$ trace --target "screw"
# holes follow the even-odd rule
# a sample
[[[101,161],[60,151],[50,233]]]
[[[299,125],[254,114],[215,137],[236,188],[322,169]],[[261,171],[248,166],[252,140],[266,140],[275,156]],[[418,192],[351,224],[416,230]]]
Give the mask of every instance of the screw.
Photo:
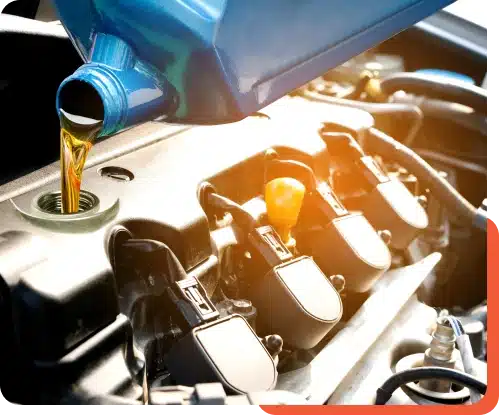
[[[345,279],[342,275],[338,274],[330,277],[330,279],[335,289],[340,293],[344,290],[346,282],[345,283]]]
[[[378,234],[382,240],[386,245],[389,245],[391,241],[392,236],[390,231],[388,230],[382,230],[378,231]]]
[[[264,344],[267,349],[273,358],[274,358],[282,351],[283,345],[283,340],[279,335],[275,334],[271,335],[269,335],[264,338]]]
[[[428,200],[426,196],[424,195],[420,195],[419,197],[418,195],[416,199],[419,204],[425,209],[428,207]]]
[[[407,176],[409,174],[407,169],[403,168],[404,167],[399,167],[398,170],[399,175]]]
[[[272,148],[270,148],[266,150],[264,154],[264,158],[267,160],[271,160],[276,159],[279,157],[277,151]]]

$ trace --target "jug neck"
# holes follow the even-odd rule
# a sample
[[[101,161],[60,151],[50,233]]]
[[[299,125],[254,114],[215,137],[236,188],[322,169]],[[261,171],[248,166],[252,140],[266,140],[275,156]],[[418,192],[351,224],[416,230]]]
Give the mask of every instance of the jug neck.
[[[102,121],[102,128],[98,135],[103,136],[112,134],[126,127],[142,122],[156,118],[167,111],[167,92],[166,82],[156,75],[155,71],[141,62],[126,42],[115,36],[99,33],[95,37],[89,61],[80,67],[71,75],[62,82],[57,93],[56,107],[60,116],[61,109],[70,113]]]

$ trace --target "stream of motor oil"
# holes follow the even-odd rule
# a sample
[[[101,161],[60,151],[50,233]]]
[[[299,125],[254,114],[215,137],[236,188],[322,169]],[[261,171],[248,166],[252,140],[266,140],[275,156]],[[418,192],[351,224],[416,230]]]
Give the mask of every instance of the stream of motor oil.
[[[83,171],[88,154],[102,126],[102,121],[92,119],[71,114],[61,110],[60,113],[60,122],[61,126],[60,135],[60,157],[61,179],[61,213],[66,214],[79,212],[79,207],[80,191]]]

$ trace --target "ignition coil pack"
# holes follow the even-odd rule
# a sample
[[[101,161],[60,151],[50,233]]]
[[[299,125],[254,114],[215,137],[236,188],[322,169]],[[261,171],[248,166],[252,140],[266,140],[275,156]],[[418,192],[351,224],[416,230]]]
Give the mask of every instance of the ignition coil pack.
[[[342,317],[342,305],[340,295],[312,258],[305,256],[295,257],[272,226],[259,226],[253,218],[243,208],[232,201],[215,193],[210,193],[207,197],[209,204],[230,212],[242,234],[241,241],[248,251],[250,258],[251,277],[249,294],[252,302],[258,310],[257,323],[258,331],[263,334],[278,333],[282,338],[286,346],[301,349],[310,349],[317,345]]]
[[[337,274],[344,275],[346,282],[345,287],[347,291],[358,292],[364,292],[370,289],[375,281],[389,268],[391,261],[391,256],[388,248],[385,243],[361,212],[349,212],[343,205],[326,182],[318,183],[312,170],[305,164],[291,160],[280,160],[275,152],[275,157],[267,158],[265,174],[266,187],[275,186],[275,182],[281,182],[286,188],[279,200],[281,211],[285,210],[297,190],[296,186],[288,185],[282,180],[290,176],[301,181],[306,190],[294,232],[297,242],[297,249],[301,252],[311,256],[325,273],[330,276]],[[271,205],[271,200],[266,198],[267,206]]]
[[[374,158],[364,153],[364,151],[350,134],[331,132],[326,125],[321,132],[321,136],[326,143],[331,156],[341,160],[341,166],[349,170],[351,175],[336,175],[335,185],[342,186],[348,191],[350,185],[355,184],[355,189],[364,189],[362,191],[344,198],[344,203],[349,209],[362,211],[370,223],[378,230],[388,230],[391,235],[390,246],[395,249],[403,250],[428,226],[428,216],[416,197],[397,178],[388,176],[381,168]]]
[[[195,277],[188,276],[176,256],[169,247],[158,241],[136,238],[122,226],[118,226],[110,233],[110,242],[113,246],[110,251],[114,257],[113,263],[126,264],[128,271],[123,274],[116,269],[117,286],[122,288],[119,297],[129,296],[126,308],[132,322],[138,321],[133,314],[144,303],[154,304],[153,297],[162,298],[162,307],[170,310],[181,331],[180,338],[171,345],[166,363],[170,374],[175,381],[185,385],[192,386],[198,383],[219,382],[231,393],[245,393],[270,390],[275,386],[277,374],[273,359],[253,330],[243,317],[235,315],[222,318],[201,284]],[[149,331],[150,341],[154,341],[158,335],[163,336],[165,332],[156,333],[155,327],[137,327],[139,332]],[[137,270],[133,279],[129,278],[131,269]],[[130,282],[134,287],[133,291],[126,290]],[[139,270],[131,261],[140,266]]]

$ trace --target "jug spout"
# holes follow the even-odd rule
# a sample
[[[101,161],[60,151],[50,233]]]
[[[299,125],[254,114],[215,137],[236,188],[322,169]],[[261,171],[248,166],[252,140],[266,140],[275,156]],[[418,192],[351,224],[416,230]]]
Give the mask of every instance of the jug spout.
[[[100,33],[96,35],[90,56],[89,62],[84,64],[62,82],[58,90],[56,104],[58,115],[61,111],[102,122],[102,128],[97,136],[109,135],[129,126],[155,118],[166,113],[168,105],[166,82],[156,75],[155,70],[138,59],[128,44],[121,39],[111,35]]]

